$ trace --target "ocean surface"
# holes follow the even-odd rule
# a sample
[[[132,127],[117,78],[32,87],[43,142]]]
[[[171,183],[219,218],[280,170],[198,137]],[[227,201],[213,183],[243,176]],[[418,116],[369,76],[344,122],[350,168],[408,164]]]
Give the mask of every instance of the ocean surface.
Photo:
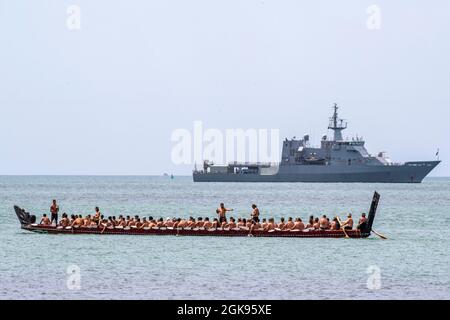
[[[240,183],[193,183],[191,177],[156,177],[22,176],[0,176],[0,299],[450,299],[450,178],[428,178],[421,184],[380,184]],[[367,239],[232,238],[212,237],[53,235],[36,234],[21,230],[12,206],[17,204],[39,217],[48,211],[53,198],[58,200],[62,212],[86,215],[93,212],[94,206],[99,206],[105,215],[135,215],[159,217],[215,216],[215,209],[221,201],[234,210],[232,217],[249,217],[252,202],[259,205],[263,217],[300,217],[305,220],[310,215],[340,215],[343,219],[346,212],[352,212],[356,219],[363,210],[367,212],[375,189],[382,195],[373,228],[390,238],[385,241],[374,235]]]

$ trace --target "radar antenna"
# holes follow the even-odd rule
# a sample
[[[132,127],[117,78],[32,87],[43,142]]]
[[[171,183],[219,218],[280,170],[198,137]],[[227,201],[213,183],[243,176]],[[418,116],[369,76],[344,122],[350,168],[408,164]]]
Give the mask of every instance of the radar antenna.
[[[333,115],[330,119],[328,129],[330,129],[334,131],[334,141],[341,141],[343,140],[342,135],[342,130],[346,129],[347,127],[347,122],[344,122],[344,120],[338,118],[338,107],[336,102],[333,107],[334,111]]]

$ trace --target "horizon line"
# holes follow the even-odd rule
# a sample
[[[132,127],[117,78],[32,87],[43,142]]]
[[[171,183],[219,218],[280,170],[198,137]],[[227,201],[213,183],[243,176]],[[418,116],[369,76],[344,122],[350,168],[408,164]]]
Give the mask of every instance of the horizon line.
[[[39,177],[96,177],[170,177],[171,175],[179,177],[192,177],[192,174],[186,175],[188,174],[166,174],[168,175],[162,174],[0,174],[0,177],[34,177],[32,176]],[[442,175],[444,176],[431,175],[424,178],[424,179],[431,178],[450,178],[450,176]]]

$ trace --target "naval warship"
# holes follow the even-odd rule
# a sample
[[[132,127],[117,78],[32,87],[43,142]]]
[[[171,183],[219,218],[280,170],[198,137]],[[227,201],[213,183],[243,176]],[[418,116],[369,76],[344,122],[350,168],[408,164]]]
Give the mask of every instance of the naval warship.
[[[205,159],[202,170],[193,169],[193,178],[194,182],[353,182],[408,183],[420,183],[429,172],[438,165],[441,161],[413,161],[402,163],[393,163],[383,151],[374,156],[369,154],[364,145],[365,141],[361,138],[343,139],[342,131],[347,128],[347,122],[338,117],[338,107],[335,103],[333,116],[329,119],[328,129],[333,131],[333,138],[328,138],[325,134],[322,138],[320,147],[310,147],[309,136],[305,135],[302,139],[285,139],[283,143],[281,163],[263,163],[233,162],[226,165],[216,165]]]

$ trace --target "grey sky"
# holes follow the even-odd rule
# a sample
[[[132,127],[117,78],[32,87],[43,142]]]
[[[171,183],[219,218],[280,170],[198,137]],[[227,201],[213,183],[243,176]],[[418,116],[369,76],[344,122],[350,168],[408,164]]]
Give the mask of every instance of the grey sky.
[[[394,161],[432,160],[438,146],[443,163],[431,174],[450,176],[448,130],[450,95],[450,32],[450,1],[320,1],[250,0],[80,1],[16,1],[0,0],[0,133],[1,139],[0,174],[159,174],[163,173],[190,174],[192,166],[174,166],[171,161],[171,132],[177,128],[192,129],[193,120],[201,120],[206,128],[280,128],[282,137],[311,133],[315,143],[325,132],[333,101],[342,105],[341,115],[350,122],[345,136],[362,135],[370,152],[386,151]],[[81,31],[71,31],[66,27],[67,7],[72,3],[81,7]],[[382,13],[381,31],[366,28],[367,6],[377,3]]]

